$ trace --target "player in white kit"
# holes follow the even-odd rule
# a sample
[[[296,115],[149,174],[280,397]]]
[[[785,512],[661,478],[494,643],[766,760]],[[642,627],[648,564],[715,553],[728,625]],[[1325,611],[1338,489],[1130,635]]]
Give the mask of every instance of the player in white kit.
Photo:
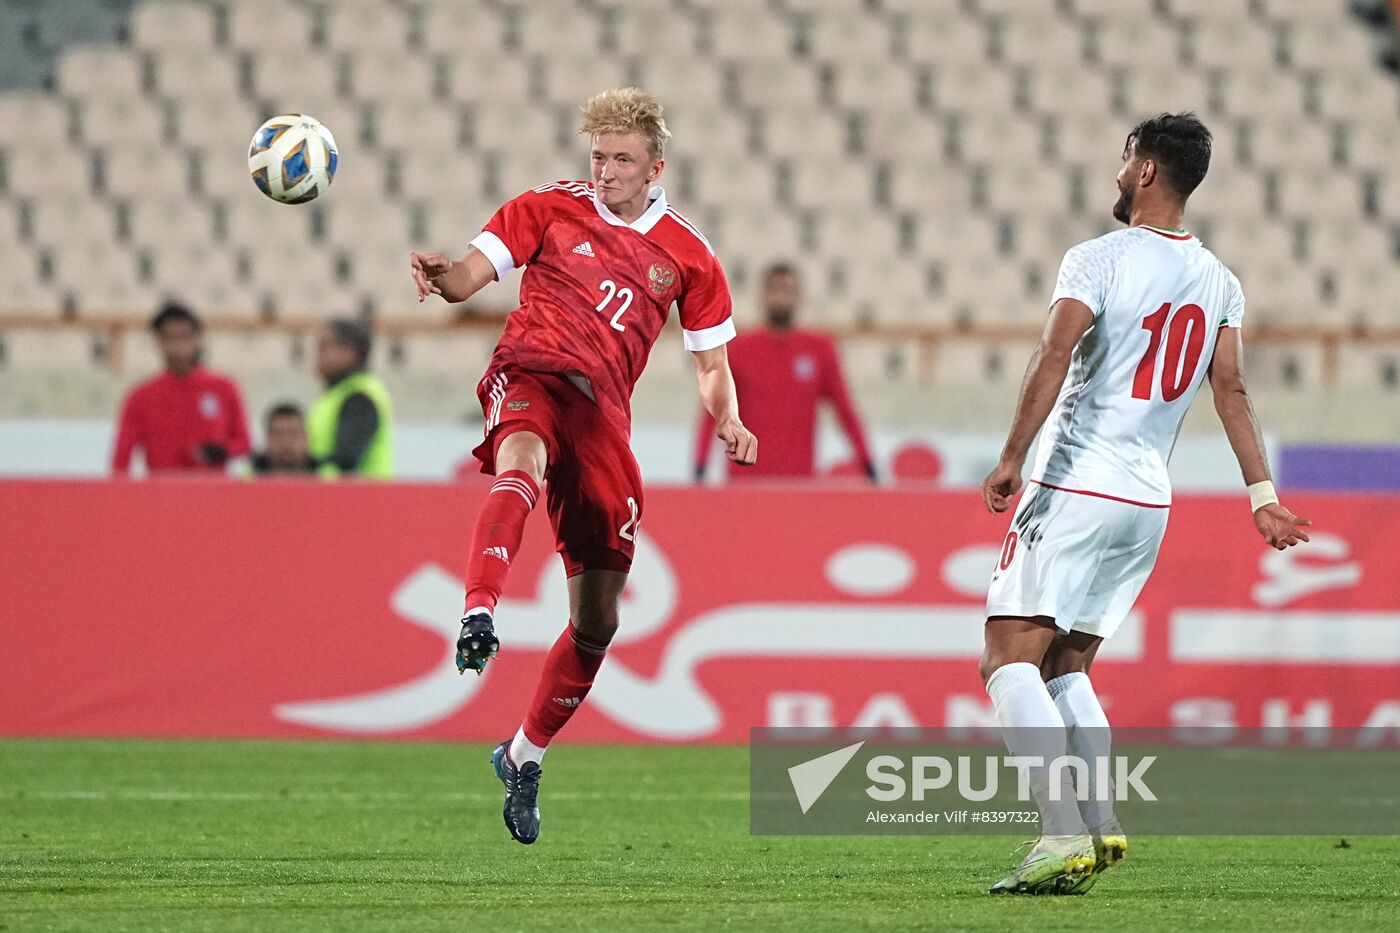
[[[1026,373],[1009,437],[998,464],[981,485],[988,510],[1003,513],[1022,485],[1022,469],[1034,436],[1046,426],[1028,487],[1017,507],[990,584],[981,670],[1009,751],[1049,762],[1068,753],[1090,762],[1089,800],[1077,802],[1067,772],[1031,767],[1029,785],[1042,814],[1042,838],[1017,869],[992,887],[992,893],[1082,893],[1126,852],[1127,840],[1107,798],[1112,789],[1095,787],[1092,762],[1109,754],[1108,724],[1087,674],[1098,647],[1122,623],[1151,572],[1166,526],[1171,497],[1167,463],[1185,414],[1202,381],[1209,378],[1217,411],[1248,485],[1256,528],[1271,546],[1282,549],[1308,539],[1302,520],[1279,504],[1241,369],[1244,299],[1238,279],[1192,235],[1181,229],[1185,202],[1207,173],[1212,135],[1193,114],[1161,114],[1138,125],[1127,137],[1113,215],[1129,227],[1075,246],[1065,255],[1051,301],[1048,323]]]

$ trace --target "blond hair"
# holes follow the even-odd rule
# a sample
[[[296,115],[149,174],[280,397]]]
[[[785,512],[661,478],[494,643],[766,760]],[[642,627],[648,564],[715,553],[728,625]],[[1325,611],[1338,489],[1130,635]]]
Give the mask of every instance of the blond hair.
[[[671,135],[662,116],[662,106],[655,96],[635,87],[610,89],[595,95],[581,107],[582,121],[579,133],[590,137],[618,133],[639,133],[646,139],[652,158],[659,159],[664,155],[664,148]]]

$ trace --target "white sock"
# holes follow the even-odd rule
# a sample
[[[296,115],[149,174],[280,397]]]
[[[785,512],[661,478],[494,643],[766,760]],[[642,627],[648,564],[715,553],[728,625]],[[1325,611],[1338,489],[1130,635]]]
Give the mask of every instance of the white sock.
[[[533,744],[526,736],[522,725],[512,740],[508,749],[508,754],[518,768],[527,762],[533,762],[539,765],[547,748]]]
[[[1042,679],[1036,665],[1024,661],[1001,666],[988,679],[987,686],[1006,745],[1013,756],[1037,756],[1045,763],[1041,766],[1028,768],[1029,786],[1042,816],[1042,834],[1048,836],[1067,836],[1082,833],[1085,829],[1074,794],[1068,769],[1061,772],[1057,795],[1051,796],[1049,762],[1066,754],[1067,742],[1064,722]]]
[[[1079,801],[1081,814],[1090,831],[1098,832],[1108,823],[1115,821],[1113,806],[1113,783],[1110,771],[1105,770],[1102,776],[1108,780],[1101,787],[1098,761],[1111,762],[1111,739],[1109,723],[1087,674],[1082,672],[1072,672],[1053,679],[1045,684],[1066,725],[1069,751],[1089,763],[1088,782],[1088,799]]]

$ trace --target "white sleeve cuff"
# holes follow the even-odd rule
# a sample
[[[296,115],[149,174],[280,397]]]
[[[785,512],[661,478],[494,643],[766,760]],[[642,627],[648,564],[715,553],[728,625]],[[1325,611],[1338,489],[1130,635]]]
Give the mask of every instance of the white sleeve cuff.
[[[497,235],[489,231],[483,231],[470,241],[470,246],[480,251],[492,264],[495,270],[498,281],[504,280],[516,266],[511,252]]]
[[[736,336],[736,331],[732,317],[718,325],[700,330],[683,330],[684,345],[687,350],[693,352],[699,352],[716,348],[725,344]]]

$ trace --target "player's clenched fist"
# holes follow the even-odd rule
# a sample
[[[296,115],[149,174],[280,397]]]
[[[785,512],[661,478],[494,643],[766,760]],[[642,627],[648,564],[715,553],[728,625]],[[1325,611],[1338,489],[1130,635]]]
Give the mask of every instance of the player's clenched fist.
[[[981,489],[985,505],[991,513],[1003,513],[1010,504],[1011,500],[1022,486],[1021,465],[1002,461],[982,482]]]
[[[450,270],[453,261],[441,253],[424,253],[415,251],[410,254],[411,269],[420,303],[430,295],[442,293],[432,280]]]
[[[1256,526],[1269,545],[1279,550],[1311,540],[1303,528],[1312,524],[1311,520],[1297,516],[1279,503],[1273,503],[1262,506],[1253,513]]]
[[[753,465],[757,460],[758,439],[738,420],[730,419],[718,424],[715,433],[724,443],[729,460],[739,465]]]

